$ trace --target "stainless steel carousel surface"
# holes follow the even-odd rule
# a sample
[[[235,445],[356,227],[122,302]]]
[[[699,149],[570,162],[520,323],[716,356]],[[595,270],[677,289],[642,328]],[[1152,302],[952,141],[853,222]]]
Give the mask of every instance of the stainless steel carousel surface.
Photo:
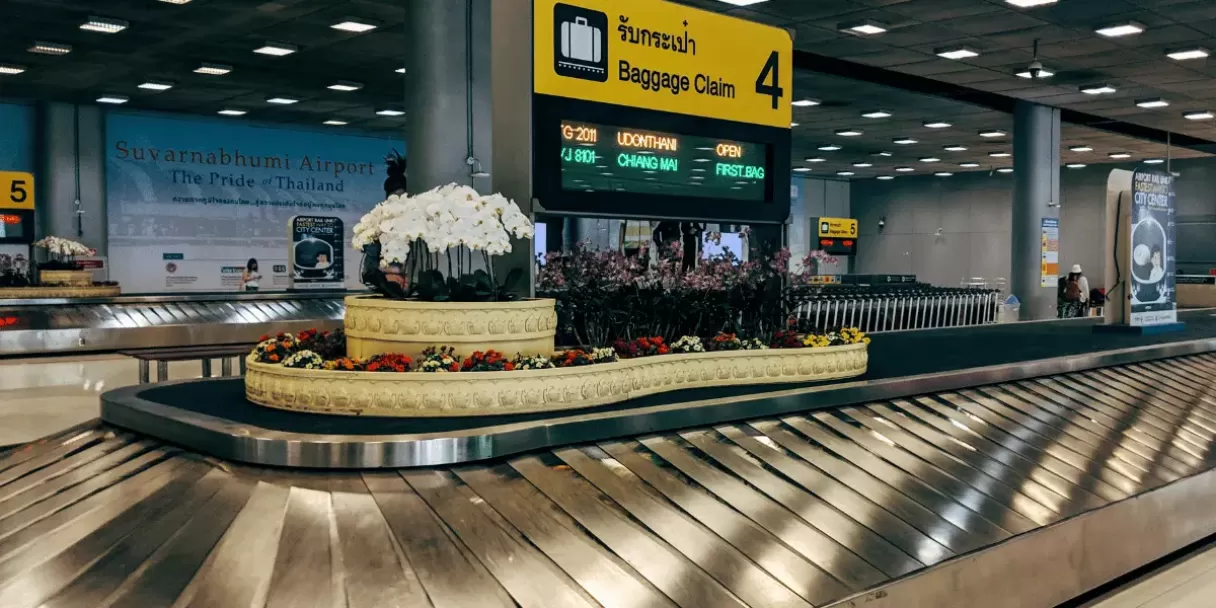
[[[474,464],[436,468],[319,471],[257,467],[217,459],[98,422],[17,449],[0,457],[0,607],[136,607],[659,606],[707,607],[720,606],[1051,606],[1216,532],[1215,399],[1216,356],[1202,354],[1021,380],[789,415],[548,449]]]

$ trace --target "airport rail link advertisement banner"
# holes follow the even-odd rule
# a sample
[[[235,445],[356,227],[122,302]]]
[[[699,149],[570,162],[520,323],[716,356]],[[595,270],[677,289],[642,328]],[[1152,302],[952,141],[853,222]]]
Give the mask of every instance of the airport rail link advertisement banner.
[[[110,276],[128,293],[237,291],[243,273],[252,260],[257,263],[261,291],[288,289],[291,283],[288,226],[293,216],[314,215],[334,219],[343,226],[352,226],[383,198],[384,156],[394,150],[404,152],[404,143],[395,139],[153,114],[110,112],[106,119],[106,159]],[[347,249],[327,260],[349,288],[360,288],[357,269],[362,253]],[[339,243],[349,243],[344,234]]]
[[[336,289],[344,287],[344,273],[345,234],[343,221],[336,217],[310,216],[294,216],[289,223],[289,234],[290,244],[289,257],[292,289]]]
[[[1127,280],[1131,296],[1131,326],[1144,326],[1177,322],[1175,281],[1176,245],[1175,197],[1174,177],[1165,172],[1138,170],[1132,174],[1132,202],[1130,222],[1131,258]]]

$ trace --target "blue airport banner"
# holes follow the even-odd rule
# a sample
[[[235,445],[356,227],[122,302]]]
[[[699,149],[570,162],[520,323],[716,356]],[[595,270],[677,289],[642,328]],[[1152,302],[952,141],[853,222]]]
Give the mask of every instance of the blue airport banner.
[[[294,215],[323,215],[337,218],[350,227],[383,198],[384,156],[393,150],[404,151],[404,143],[393,139],[244,123],[236,121],[111,111],[106,117],[106,167],[111,277],[129,293],[237,290],[245,267],[256,260],[262,290],[286,289],[290,284],[286,225]],[[341,256],[347,287],[358,287],[360,255],[352,250]]]

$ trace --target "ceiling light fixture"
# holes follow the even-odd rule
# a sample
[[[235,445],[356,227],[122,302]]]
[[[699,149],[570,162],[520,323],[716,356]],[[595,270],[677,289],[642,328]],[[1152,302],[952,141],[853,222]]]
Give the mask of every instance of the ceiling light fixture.
[[[1179,61],[1205,58],[1210,55],[1210,51],[1202,47],[1193,47],[1195,48],[1180,49],[1171,51],[1167,51],[1167,57]]]
[[[969,150],[966,146],[959,145],[955,144],[957,145],[952,145],[944,146],[942,150],[953,152],[959,152]]]
[[[119,95],[111,95],[107,94],[96,99],[97,103],[116,104],[123,104],[128,102],[128,97]]]
[[[895,179],[895,176],[887,175],[881,175],[876,177],[876,179],[884,181],[887,181]]]
[[[327,120],[323,122],[324,125],[333,126],[344,126],[348,124],[347,122],[339,120],[335,120],[331,119],[332,120]]]
[[[1087,165],[1083,163],[1071,163],[1066,165],[1067,168],[1072,169],[1079,169],[1087,167]]]
[[[1143,162],[1146,164],[1163,164],[1165,161],[1165,159],[1159,158],[1153,158],[1149,159],[1145,159]]]
[[[901,166],[894,169],[897,172],[913,172],[915,169],[911,167],[903,166]]]
[[[207,75],[225,75],[229,73],[234,69],[229,65],[203,62],[200,66],[194,70],[195,73]]]
[[[918,143],[917,139],[906,137],[902,137],[900,138],[896,138],[892,140],[894,144],[901,145],[909,145]]]
[[[724,3],[735,6],[748,6],[768,1],[769,0],[718,0]]]
[[[1042,6],[1051,4],[1055,4],[1058,0],[1005,0],[1009,4],[1021,8],[1028,8]]]
[[[928,163],[940,162],[941,159],[937,157],[924,157],[917,159],[921,162]]]
[[[835,174],[837,175],[846,177],[855,175],[855,173],[850,171],[839,171]]]
[[[796,100],[791,102],[791,105],[795,107],[811,107],[820,105],[821,103],[819,100],[807,98]]]
[[[232,109],[223,109],[217,112],[219,115],[230,116],[242,116],[248,112],[244,110]]]
[[[26,68],[23,66],[12,64],[0,64],[0,75],[17,75],[25,72]]]
[[[838,30],[844,32],[865,35],[874,35],[884,33],[889,29],[886,24],[870,19],[864,19],[866,20],[847,22],[838,24]]]
[[[829,144],[823,145],[818,147],[817,149],[823,151],[835,151],[839,150],[843,147],[836,144]]]
[[[976,168],[980,166],[980,164],[975,162],[963,162],[965,163],[960,163],[959,166],[965,168]]]
[[[1204,110],[1206,111],[1197,111],[1184,113],[1184,117],[1189,120],[1197,121],[1204,120],[1211,120],[1216,116],[1213,112]]]
[[[395,73],[401,74],[405,74],[406,73],[406,69],[403,67],[401,68],[397,68],[395,71]]]
[[[147,90],[158,91],[164,91],[173,88],[174,83],[166,81],[156,81],[150,80],[138,85],[138,88]]]
[[[940,177],[949,177],[953,175],[953,173],[949,172],[937,172],[933,175]]]
[[[376,112],[377,115],[382,116],[395,117],[404,115],[406,113],[404,111],[393,109],[383,109]]]
[[[948,122],[942,121],[928,121],[923,123],[923,126],[927,128],[936,129],[948,128],[952,126],[952,124]]]
[[[1098,84],[1088,85],[1080,87],[1080,92],[1091,95],[1111,94],[1117,92],[1117,89],[1106,83],[1100,83]]]
[[[844,129],[835,131],[836,136],[849,137],[853,137],[862,135],[862,131],[855,129]]]
[[[40,54],[53,55],[66,55],[72,51],[72,46],[65,44],[40,41],[36,41],[33,45],[28,48],[28,52]]]
[[[880,151],[873,153],[872,156],[885,157],[890,157],[894,155],[890,152],[886,151]]]
[[[862,114],[862,117],[872,119],[878,119],[891,117],[892,113],[888,111],[884,110],[872,110],[874,111],[869,111]]]
[[[1108,156],[1113,159],[1126,159],[1131,157],[1131,154],[1124,152],[1117,152],[1113,153],[1110,153]]]
[[[187,4],[193,0],[159,0],[159,1],[171,4],[180,5]]]
[[[362,89],[364,85],[360,83],[349,81],[338,81],[338,82],[327,87],[328,89],[336,91],[346,92],[350,92]]]
[[[1005,167],[1006,168],[1001,168],[997,169],[997,172],[1000,173],[1006,174],[1013,173],[1014,169],[1013,168]]]
[[[1006,132],[999,130],[984,130],[978,132],[978,135],[983,138],[997,138],[1006,136],[1008,134]]]
[[[824,162],[827,160],[825,158],[819,157],[810,157],[812,158],[807,158],[806,157],[805,162],[814,163],[819,163]]]
[[[803,173],[812,171],[812,169],[807,167],[795,167],[792,169],[794,172],[798,172]]]
[[[1139,34],[1145,30],[1145,25],[1132,21],[1114,24],[1098,28],[1094,31],[1098,34],[1107,37],[1120,37]]]
[[[1084,152],[1089,152],[1094,149],[1089,146],[1081,145],[1079,146],[1074,146],[1069,148],[1070,151],[1079,153]]]
[[[284,56],[292,54],[298,51],[298,46],[282,43],[270,42],[266,42],[262,47],[256,48],[253,52],[266,55],[275,56]]]
[[[856,162],[851,165],[856,168],[869,168],[873,166],[873,163],[863,162]]]
[[[85,22],[78,27],[82,30],[106,34],[112,34],[120,32],[128,28],[129,24],[127,21],[94,16],[90,16]]]
[[[958,60],[976,57],[981,54],[975,49],[967,46],[956,46],[954,47],[946,47],[935,49],[934,53],[940,57],[953,60]]]
[[[1003,152],[997,151],[999,152],[993,152],[989,153],[989,156],[995,158],[1006,158],[1012,155],[1008,152]]]
[[[329,26],[333,29],[355,33],[363,33],[378,28],[373,24],[364,21],[348,18],[343,21]]]
[[[271,104],[282,105],[290,105],[298,103],[299,99],[280,97],[267,98],[266,102]]]
[[[1135,105],[1142,108],[1151,109],[1165,107],[1170,105],[1170,102],[1162,98],[1147,98],[1143,99],[1138,99],[1135,101]]]

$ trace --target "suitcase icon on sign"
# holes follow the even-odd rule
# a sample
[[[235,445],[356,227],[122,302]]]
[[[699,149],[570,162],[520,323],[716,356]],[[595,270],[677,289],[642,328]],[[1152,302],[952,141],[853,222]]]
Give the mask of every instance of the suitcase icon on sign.
[[[607,81],[608,52],[606,35],[608,22],[607,15],[601,12],[559,3],[554,6],[554,68],[556,73],[563,76],[601,82]]]

